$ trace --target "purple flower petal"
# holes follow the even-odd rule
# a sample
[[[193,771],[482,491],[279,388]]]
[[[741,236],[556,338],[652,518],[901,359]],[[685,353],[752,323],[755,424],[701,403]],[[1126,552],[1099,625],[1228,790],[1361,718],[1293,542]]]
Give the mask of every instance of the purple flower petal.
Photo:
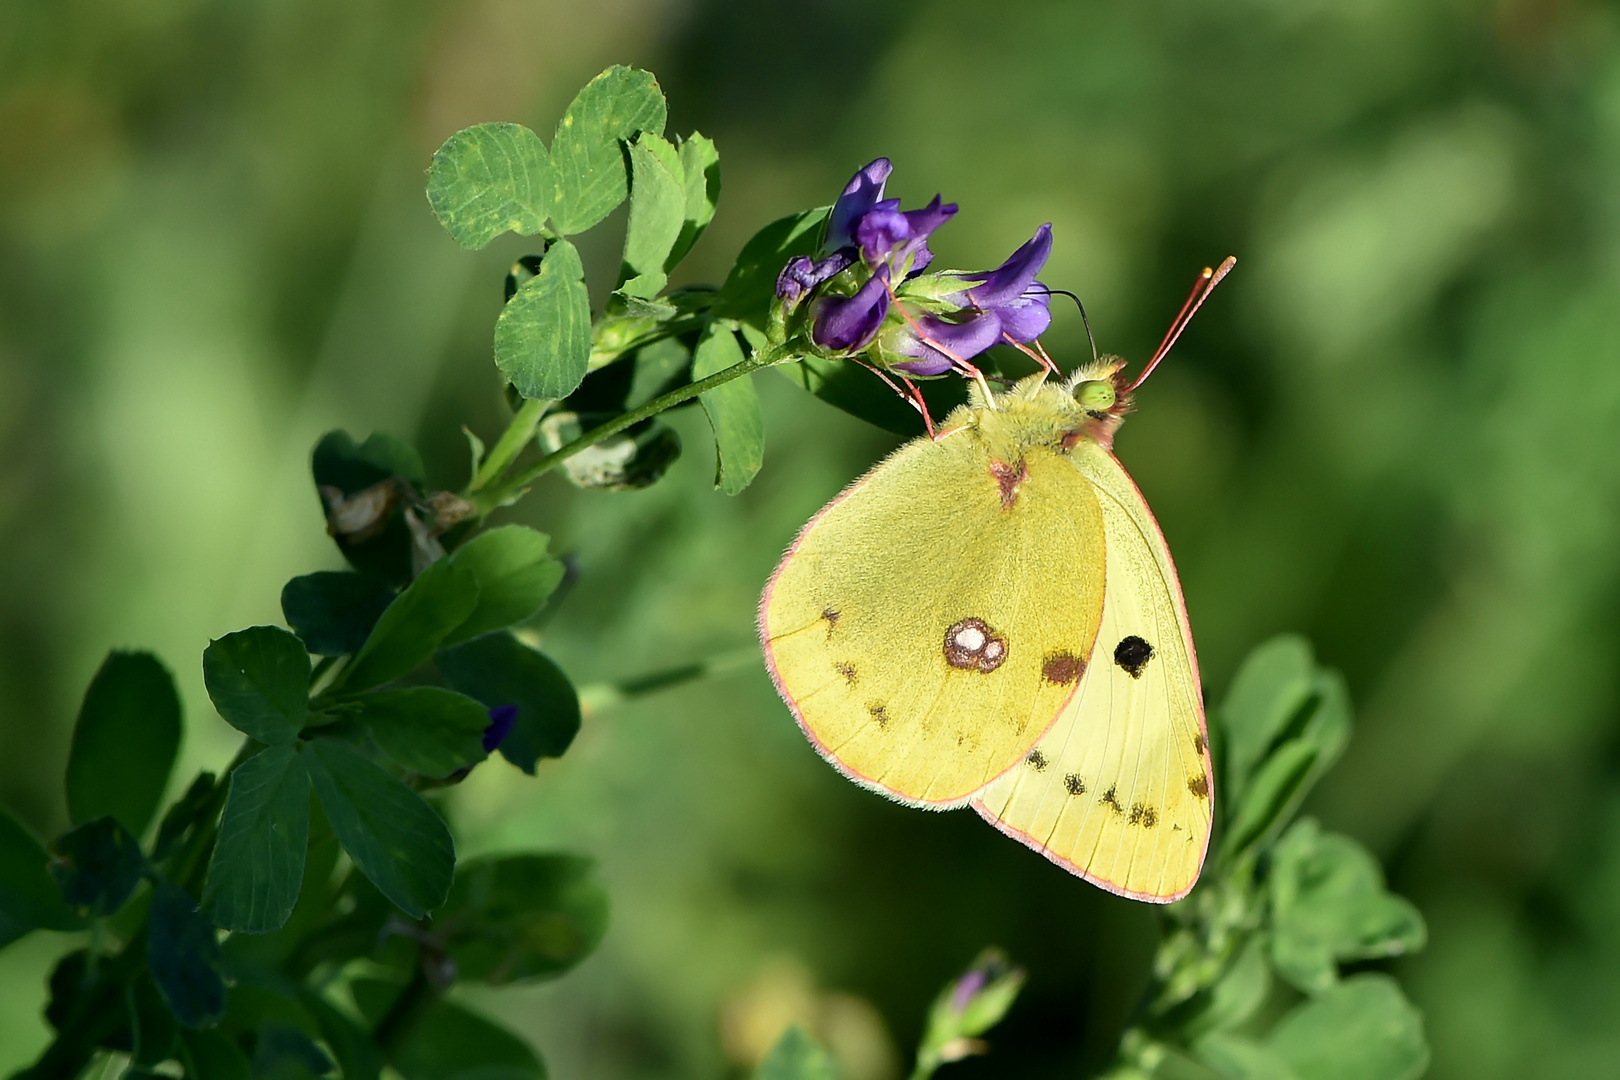
[[[1000,320],[1003,332],[1019,343],[1029,343],[1039,337],[1050,326],[1049,295],[1037,283],[1018,299],[1008,304],[997,307],[995,311]]]
[[[853,257],[844,251],[838,251],[818,262],[807,256],[800,256],[791,260],[778,276],[775,292],[791,312],[805,294],[843,270],[853,262]]]
[[[856,222],[882,199],[885,183],[892,170],[892,163],[886,158],[878,158],[856,173],[848,183],[833,208],[829,218],[824,250],[833,251],[854,244],[853,231]]]
[[[824,297],[814,303],[811,336],[816,344],[831,351],[847,351],[862,348],[875,336],[889,310],[890,301],[887,289],[888,267],[880,267],[867,283],[851,297]]]
[[[941,204],[940,196],[936,195],[930,204],[921,210],[899,211],[899,200],[886,200],[877,204],[857,221],[854,228],[855,239],[867,264],[876,267],[886,261],[897,273],[911,261],[905,276],[919,272],[933,260],[925,241],[938,227],[950,219],[958,210],[957,204]]]
[[[518,716],[519,708],[515,705],[503,705],[489,709],[490,723],[483,733],[482,744],[486,753],[493,753],[510,733]]]
[[[991,309],[1017,301],[1030,287],[1050,256],[1052,245],[1051,227],[1049,223],[1041,226],[1031,239],[1014,252],[999,268],[989,273],[966,275],[969,280],[977,280],[983,283],[967,290],[968,297],[977,307]]]
[[[960,323],[952,323],[932,315],[917,316],[915,329],[908,323],[895,335],[890,347],[892,351],[917,359],[890,365],[896,369],[909,374],[926,375],[942,374],[952,369],[956,360],[967,360],[983,352],[1000,340],[1002,329],[998,315],[993,312],[982,312]]]

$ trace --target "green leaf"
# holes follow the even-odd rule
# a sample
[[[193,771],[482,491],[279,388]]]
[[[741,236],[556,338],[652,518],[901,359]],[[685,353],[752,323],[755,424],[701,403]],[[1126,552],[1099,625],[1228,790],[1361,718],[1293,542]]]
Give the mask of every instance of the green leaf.
[[[308,692],[311,667],[306,649],[296,636],[275,626],[257,626],[212,641],[203,655],[203,673],[208,694],[222,717],[243,733],[268,745],[294,740],[308,718]]]
[[[248,1058],[234,1041],[219,1031],[213,1030],[189,1031],[181,1031],[179,1054],[189,1080],[250,1080],[251,1066]]]
[[[686,211],[684,168],[675,147],[659,136],[644,134],[629,149],[632,176],[629,213],[620,278],[620,291],[626,295],[650,299],[657,296],[667,283],[666,264],[682,230]]]
[[[384,1063],[381,1053],[367,1030],[345,1012],[340,1010],[309,987],[300,987],[300,1000],[317,1021],[324,1040],[335,1058],[345,1080],[375,1080],[380,1074]]]
[[[71,930],[83,928],[83,920],[68,907],[47,868],[48,857],[44,848],[24,827],[4,811],[0,809],[0,948],[36,929]]]
[[[813,252],[820,241],[823,225],[832,207],[822,207],[781,218],[765,226],[744,246],[720,291],[714,311],[715,316],[745,321],[761,331],[766,328],[775,294],[776,279],[791,257]]]
[[[641,133],[661,135],[666,117],[666,103],[657,82],[649,72],[614,65],[593,79],[574,99],[558,125],[551,148],[556,184],[551,214],[555,230],[564,236],[581,232],[600,222],[627,197],[627,178],[621,141],[630,141]]]
[[[926,430],[921,415],[873,372],[850,362],[807,356],[797,362],[777,365],[775,369],[813,395],[841,410],[885,430],[910,437],[922,436]],[[916,381],[935,421],[939,421],[955,407],[966,401],[966,380],[957,378]]]
[[[701,394],[700,400],[714,432],[717,459],[715,486],[729,495],[735,495],[747,487],[762,465],[764,446],[763,423],[758,396],[750,376],[745,375]],[[745,356],[734,332],[715,321],[707,326],[695,350],[691,379],[697,381],[745,361]]]
[[[233,772],[217,840],[208,869],[202,904],[217,926],[236,932],[261,933],[284,925],[298,898],[308,845],[310,778],[295,743],[270,747],[237,767]]]
[[[473,572],[446,558],[429,565],[384,611],[342,680],[342,690],[350,692],[368,689],[404,676],[428,658],[441,641],[469,617],[479,604],[478,582]]]
[[[754,1080],[838,1080],[842,1073],[835,1058],[795,1024],[787,1029],[768,1053],[754,1074]]]
[[[1420,1013],[1405,998],[1395,981],[1387,975],[1370,973],[1354,976],[1300,1005],[1280,1020],[1266,1040],[1271,1050],[1292,1068],[1299,1080],[1414,1080],[1426,1070],[1430,1058]]]
[[[146,868],[146,860],[135,837],[112,816],[104,816],[73,828],[56,839],[48,848],[53,858],[48,868],[68,907],[83,916],[98,916],[111,914],[123,906],[138,885]]]
[[[1207,1032],[1234,1028],[1250,1019],[1264,1003],[1272,985],[1263,938],[1257,935],[1249,939],[1213,984],[1155,1022],[1155,1029],[1176,1031],[1182,1039],[1191,1039]]]
[[[1323,833],[1314,820],[1304,819],[1296,823],[1273,848],[1269,884],[1273,911],[1272,959],[1280,974],[1306,993],[1319,993],[1337,982],[1337,962],[1390,957],[1421,949],[1427,937],[1422,915],[1407,901],[1386,891],[1381,869],[1372,855],[1349,837]]]
[[[482,735],[491,722],[486,708],[474,699],[434,686],[370,693],[357,699],[359,719],[365,723],[378,747],[405,769],[429,777],[444,777],[487,757],[482,745]]]
[[[1216,716],[1224,736],[1224,796],[1230,800],[1241,796],[1250,775],[1293,717],[1308,701],[1316,668],[1309,643],[1297,635],[1279,635],[1252,650],[1242,664]]]
[[[494,633],[437,653],[436,664],[450,686],[491,708],[515,704],[519,711],[513,728],[500,745],[500,752],[513,764],[532,776],[539,758],[562,756],[580,727],[580,713],[577,695],[570,681],[550,659],[506,633]]]
[[[507,525],[486,531],[466,542],[453,553],[452,562],[471,572],[478,585],[478,604],[466,620],[442,641],[442,647],[524,622],[538,612],[562,580],[565,569],[561,561],[547,555],[549,539],[545,534],[521,525]]]
[[[378,619],[394,598],[394,590],[385,582],[373,576],[341,571],[324,571],[292,578],[280,594],[284,617],[310,653],[325,656],[338,656],[354,653],[361,647]]]
[[[547,1073],[536,1054],[521,1038],[491,1020],[442,999],[432,1004],[412,1027],[392,1056],[391,1064],[405,1080],[543,1080]],[[400,986],[374,979],[356,979],[352,985],[356,1002],[373,1025],[381,1019],[401,992]]]
[[[226,987],[220,972],[220,951],[214,928],[185,891],[167,882],[156,882],[148,915],[148,963],[155,984],[178,1023],[193,1029],[211,1026],[225,1013]]]
[[[462,864],[445,907],[436,915],[434,926],[456,964],[459,977],[497,985],[555,977],[570,969],[598,946],[607,927],[609,908],[607,893],[596,878],[593,860],[573,855],[524,854],[504,857],[487,857]]]
[[[1212,1031],[1199,1039],[1192,1045],[1196,1056],[1226,1080],[1298,1080],[1292,1069],[1268,1047],[1249,1038],[1223,1031]]]
[[[577,487],[621,491],[638,490],[655,484],[680,455],[681,444],[678,434],[660,420],[650,419],[599,441],[564,460],[562,464],[566,478]],[[540,443],[550,452],[574,441],[587,428],[579,415],[571,411],[548,415],[539,426]]]
[[[171,674],[155,656],[145,652],[114,651],[108,654],[87,689],[74,731],[67,770],[66,791],[71,820],[77,824],[110,814],[137,836],[144,832],[160,804],[178,750],[181,733],[181,704]]]
[[[435,215],[460,246],[471,249],[481,248],[504,230],[530,236],[542,230],[556,186],[556,177],[543,143],[533,131],[521,125],[509,123],[484,123],[459,131],[446,140],[432,156],[426,195]]]
[[[306,744],[304,756],[315,791],[338,839],[357,867],[394,904],[413,918],[420,918],[445,900],[455,867],[454,843],[442,819],[422,797],[351,747],[319,737]]]
[[[333,431],[324,436],[313,450],[312,471],[318,491],[324,490],[321,503],[324,516],[327,496],[351,497],[381,484],[402,481],[420,490],[426,485],[420,457],[410,445],[383,432],[374,433],[358,446],[345,431]],[[343,555],[355,568],[399,586],[409,583],[412,573],[412,538],[400,500],[396,497],[382,504],[383,515],[374,529],[358,535],[340,535],[333,537]]]
[[[1291,812],[1291,808],[1307,787],[1318,758],[1318,750],[1302,740],[1290,740],[1276,749],[1256,773],[1233,814],[1223,843],[1224,857],[1230,859],[1281,829]]]
[[[560,240],[552,244],[541,263],[540,274],[524,283],[502,309],[495,326],[494,354],[497,367],[525,399],[559,399],[567,396],[582,382],[589,368],[591,341],[591,316],[589,298],[578,252],[568,240]]]
[[[149,973],[143,972],[124,988],[124,1008],[129,1020],[130,1045],[116,1048],[131,1051],[131,1064],[135,1066],[155,1066],[171,1058],[178,1042],[180,1029],[166,1005]]]
[[[302,1080],[331,1074],[336,1066],[308,1034],[298,1028],[265,1022],[258,1030],[251,1074],[254,1080]]]
[[[705,230],[714,216],[721,188],[718,151],[713,142],[697,132],[679,144],[679,158],[682,168],[685,204],[681,232],[665,261],[664,270],[669,273],[682,260]]]

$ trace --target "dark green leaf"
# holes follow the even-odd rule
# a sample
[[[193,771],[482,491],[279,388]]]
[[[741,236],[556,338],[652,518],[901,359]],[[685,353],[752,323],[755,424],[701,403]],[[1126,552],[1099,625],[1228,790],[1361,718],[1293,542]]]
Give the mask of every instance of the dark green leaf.
[[[24,827],[4,811],[0,809],[0,949],[34,929],[73,930],[83,927],[83,920],[67,906],[60,891],[47,869],[47,856],[44,848]]]
[[[410,581],[413,569],[413,539],[405,518],[397,482],[402,480],[419,490],[425,485],[420,458],[411,446],[385,433],[375,433],[358,447],[345,431],[333,431],[322,437],[313,454],[313,470],[316,487],[321,491],[324,515],[329,497],[351,498],[369,489],[391,491],[393,497],[381,500],[381,515],[374,528],[360,533],[334,535],[334,540],[349,562],[357,569],[400,587]],[[393,486],[384,490],[376,487],[386,483]]]
[[[138,1066],[155,1066],[171,1058],[178,1042],[180,1029],[175,1018],[165,1004],[150,974],[143,972],[124,988],[124,1007],[129,1020],[129,1045],[111,1047],[131,1051],[131,1064]]]
[[[288,623],[302,640],[308,652],[325,656],[340,656],[355,652],[362,646],[378,619],[394,598],[394,590],[379,578],[352,572],[326,571],[296,577],[288,581],[281,594],[282,610]]]
[[[174,1017],[188,1029],[212,1026],[225,1011],[226,987],[219,970],[220,952],[213,925],[203,916],[188,893],[165,881],[156,882],[148,916],[148,961],[153,980]]]
[[[562,461],[564,472],[569,481],[578,487],[620,491],[638,490],[656,483],[680,455],[681,443],[676,431],[656,419],[651,419],[597,442]],[[572,442],[587,429],[581,417],[571,411],[551,414],[540,425],[538,437],[549,453]]]
[[[1318,750],[1302,740],[1290,740],[1277,748],[1257,771],[1232,816],[1223,843],[1225,857],[1230,859],[1282,828],[1305,789],[1317,763]]]
[[[282,1026],[266,1022],[258,1030],[251,1075],[254,1080],[299,1080],[331,1074],[335,1067],[333,1062],[307,1034],[297,1028]]]
[[[721,289],[714,312],[716,316],[742,320],[761,330],[766,328],[775,294],[776,279],[791,257],[813,252],[819,243],[824,223],[831,208],[822,207],[779,219],[765,226],[744,246]]]
[[[213,803],[216,778],[213,773],[204,771],[198,775],[182,797],[170,806],[164,813],[152,851],[153,860],[159,862],[166,860],[177,848],[181,840],[208,812]]]
[[[657,135],[644,134],[629,149],[632,176],[629,212],[620,281],[620,291],[627,295],[649,299],[658,296],[667,282],[666,263],[682,231],[686,209],[684,170],[676,147]]]
[[[501,311],[495,326],[494,353],[497,367],[525,399],[561,399],[579,386],[588,371],[591,345],[591,313],[583,269],[577,250],[567,240],[559,240],[546,251],[538,276],[524,283]]]
[[[609,909],[607,894],[596,878],[593,860],[577,856],[525,854],[469,861],[460,867],[450,896],[435,920],[435,930],[445,941],[460,977],[496,985],[554,977],[570,969],[595,948],[606,931]]]
[[[254,933],[272,930],[282,925],[292,910],[301,885],[308,841],[310,779],[295,743],[271,747],[243,763],[232,774],[219,832],[208,870],[203,902],[215,924],[233,931]]]
[[[546,1073],[536,1054],[522,1039],[492,1021],[442,999],[429,1006],[394,1053],[391,1062],[405,1080],[543,1080]],[[356,979],[352,985],[356,1003],[373,1025],[386,1015],[402,987],[375,979]]]
[[[754,1080],[839,1080],[841,1073],[836,1060],[801,1028],[795,1024],[787,1029],[768,1053],[754,1074]]]
[[[358,698],[359,717],[367,726],[375,742],[386,754],[405,769],[429,777],[443,777],[486,758],[481,739],[490,722],[487,708],[474,699],[436,686],[371,693]]]
[[[460,246],[479,249],[504,230],[530,236],[543,229],[557,181],[544,145],[533,131],[516,123],[483,123],[455,133],[433,154],[426,194],[435,215]]]
[[[1279,972],[1301,990],[1317,994],[1337,982],[1337,962],[1396,956],[1422,948],[1427,935],[1422,917],[1410,903],[1385,891],[1382,870],[1372,855],[1349,837],[1322,833],[1314,820],[1304,819],[1296,823],[1272,849],[1272,867],[1269,881],[1273,915],[1272,958]]]
[[[223,1033],[214,1030],[182,1031],[179,1052],[188,1080],[249,1080],[251,1067],[249,1060],[238,1045]]]
[[[735,495],[747,487],[762,465],[764,446],[763,422],[758,396],[750,375],[745,375],[701,394],[700,400],[714,432],[717,459],[715,486],[729,495]],[[697,381],[744,362],[745,356],[734,332],[717,321],[708,325],[695,350],[691,379]]]
[[[1383,974],[1354,975],[1283,1016],[1267,1039],[1270,1049],[1292,1068],[1299,1080],[1414,1080],[1426,1070],[1430,1058],[1420,1014],[1406,999],[1393,979]]]
[[[454,843],[442,819],[421,796],[347,745],[319,737],[306,745],[304,753],[316,793],[336,835],[358,868],[390,901],[415,919],[443,903],[451,882],[455,864]]]
[[[478,585],[478,603],[471,615],[442,641],[443,647],[526,621],[538,612],[563,578],[564,564],[547,554],[549,539],[545,534],[521,525],[506,525],[485,532],[461,545],[454,553],[451,561],[471,572]]]
[[[269,745],[294,740],[307,719],[310,664],[304,645],[294,635],[277,627],[257,626],[212,641],[203,655],[203,674],[208,693],[220,715],[244,734]]]
[[[1253,649],[1245,659],[1216,715],[1224,737],[1224,798],[1231,800],[1241,796],[1251,774],[1297,712],[1309,701],[1315,667],[1310,645],[1298,635],[1280,635]]]
[[[52,859],[49,869],[68,907],[84,916],[109,915],[123,906],[138,885],[146,868],[146,860],[135,837],[114,818],[103,816],[69,830],[49,845]]]
[[[547,657],[506,633],[494,633],[437,653],[436,665],[452,687],[491,708],[515,704],[519,711],[514,727],[500,746],[500,752],[512,763],[531,775],[539,758],[562,756],[580,727],[580,714],[577,695],[570,681]]]
[[[1190,1039],[1211,1031],[1231,1029],[1250,1019],[1264,1003],[1272,985],[1263,938],[1254,935],[1241,949],[1214,983],[1158,1021],[1156,1027],[1174,1031],[1183,1039]]]
[[[313,990],[306,987],[301,990],[301,1001],[318,1022],[324,1040],[336,1059],[344,1080],[376,1080],[383,1066],[382,1055],[369,1033],[358,1022],[326,1000]]]
[[[114,651],[109,653],[87,689],[74,731],[67,772],[66,791],[71,820],[79,823],[110,814],[137,836],[144,832],[160,804],[178,750],[181,733],[181,704],[171,675],[157,658],[146,652]]]
[[[667,107],[655,78],[648,72],[615,65],[602,73],[581,90],[565,113],[556,130],[550,156],[555,171],[556,187],[551,213],[554,227],[562,236],[581,232],[600,222],[627,197],[627,180],[622,142],[631,140],[641,133],[662,135]]]
[[[714,215],[721,189],[721,182],[718,152],[713,142],[697,132],[679,144],[679,159],[682,166],[685,205],[681,232],[666,260],[664,268],[668,273],[683,259],[707,227]]]
[[[479,603],[478,583],[472,572],[445,558],[429,566],[384,611],[341,682],[345,691],[361,691],[402,677],[428,658],[443,639],[470,616]]]
[[[847,413],[890,432],[913,437],[923,435],[926,429],[920,413],[870,370],[849,362],[808,356],[797,362],[778,365],[775,369],[820,399]],[[966,401],[966,381],[958,378],[917,381],[936,424],[955,407]]]
[[[1291,1068],[1268,1047],[1249,1038],[1223,1031],[1213,1031],[1200,1038],[1194,1045],[1196,1055],[1226,1080],[1298,1080]]]
[[[677,337],[664,338],[636,350],[632,362],[634,371],[625,395],[619,404],[629,408],[638,407],[656,397],[690,381],[686,376],[691,360],[691,353]]]

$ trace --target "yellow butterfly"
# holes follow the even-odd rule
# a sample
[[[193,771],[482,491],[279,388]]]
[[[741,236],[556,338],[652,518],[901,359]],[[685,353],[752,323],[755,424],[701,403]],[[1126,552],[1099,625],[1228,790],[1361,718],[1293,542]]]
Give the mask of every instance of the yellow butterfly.
[[[1001,393],[977,384],[934,436],[909,442],[845,490],[805,526],[770,579],[760,605],[760,633],[769,669],[778,690],[815,748],[851,780],[905,803],[939,810],[969,804],[990,823],[1081,877],[1121,895],[1159,903],[1178,899],[1191,889],[1201,869],[1210,834],[1214,791],[1196,657],[1177,576],[1165,541],[1142,495],[1111,452],[1113,434],[1131,405],[1130,394],[1163,355],[1196,306],[1190,301],[1141,377],[1128,384],[1118,358],[1103,358],[1056,385],[1042,372]]]

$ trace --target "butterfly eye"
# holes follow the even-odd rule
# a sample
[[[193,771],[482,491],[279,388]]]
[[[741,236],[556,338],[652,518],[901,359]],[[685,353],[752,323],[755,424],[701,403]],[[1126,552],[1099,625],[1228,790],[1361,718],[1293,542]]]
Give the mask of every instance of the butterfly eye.
[[[1112,407],[1118,398],[1112,382],[1101,380],[1087,380],[1074,389],[1076,400],[1085,408],[1092,411],[1104,411]]]

